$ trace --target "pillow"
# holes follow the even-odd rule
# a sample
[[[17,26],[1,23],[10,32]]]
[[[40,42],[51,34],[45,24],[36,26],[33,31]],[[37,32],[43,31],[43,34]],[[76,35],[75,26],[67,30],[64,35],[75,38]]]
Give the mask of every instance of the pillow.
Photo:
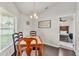
[[[64,35],[67,34],[67,31],[60,31],[60,34]]]

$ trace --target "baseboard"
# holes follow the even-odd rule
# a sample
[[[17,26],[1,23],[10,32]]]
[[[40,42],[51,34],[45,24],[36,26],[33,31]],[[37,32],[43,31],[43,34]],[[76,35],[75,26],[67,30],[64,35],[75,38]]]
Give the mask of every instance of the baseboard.
[[[53,45],[45,43],[44,45],[51,46],[52,47],[59,48],[59,46],[57,45],[51,44]]]

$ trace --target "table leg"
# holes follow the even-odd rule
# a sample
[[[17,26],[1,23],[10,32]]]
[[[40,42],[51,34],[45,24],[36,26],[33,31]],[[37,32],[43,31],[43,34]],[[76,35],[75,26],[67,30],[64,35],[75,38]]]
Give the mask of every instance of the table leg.
[[[38,56],[42,56],[42,48],[39,48],[38,51]]]

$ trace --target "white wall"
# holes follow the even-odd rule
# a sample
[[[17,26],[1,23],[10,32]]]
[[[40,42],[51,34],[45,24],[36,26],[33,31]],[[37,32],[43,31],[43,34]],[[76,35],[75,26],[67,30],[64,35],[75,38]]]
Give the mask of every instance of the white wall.
[[[76,17],[77,15],[76,24],[76,55],[79,56],[79,3],[77,3],[77,8],[76,12],[77,10],[77,14]]]
[[[70,50],[59,48],[59,56],[75,56],[74,52],[71,50]]]
[[[24,36],[29,36],[29,32],[31,31],[32,27],[33,23],[32,25],[32,20],[28,19],[30,18],[26,16],[27,15],[21,14],[21,18],[18,22],[18,31],[21,32],[19,31],[23,32]],[[30,24],[28,25],[27,26],[27,22],[28,20]]]
[[[45,44],[52,45],[52,46],[55,45],[56,46],[57,45],[58,47],[59,43],[59,33],[58,35],[59,31],[59,21],[58,21],[60,16],[68,15],[71,14],[75,14],[75,3],[72,3],[68,2],[70,3],[62,2],[64,3],[59,3],[53,7],[50,8],[40,15],[39,20],[37,21],[50,20],[51,20],[51,28],[38,28],[38,24],[37,26],[38,22],[36,25],[36,30],[38,30],[39,37],[40,35],[42,39]]]

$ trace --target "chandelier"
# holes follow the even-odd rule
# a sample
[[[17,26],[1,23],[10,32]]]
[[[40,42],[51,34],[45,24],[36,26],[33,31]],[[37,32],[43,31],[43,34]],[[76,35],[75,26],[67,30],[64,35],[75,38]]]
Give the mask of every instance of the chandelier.
[[[33,10],[33,14],[31,16],[30,14],[30,19],[38,19],[38,16],[36,12],[37,12],[36,8],[34,7],[36,7],[36,3],[33,3],[33,8],[34,6]]]
[[[32,19],[38,19],[38,17],[36,13],[35,13],[29,17]]]

